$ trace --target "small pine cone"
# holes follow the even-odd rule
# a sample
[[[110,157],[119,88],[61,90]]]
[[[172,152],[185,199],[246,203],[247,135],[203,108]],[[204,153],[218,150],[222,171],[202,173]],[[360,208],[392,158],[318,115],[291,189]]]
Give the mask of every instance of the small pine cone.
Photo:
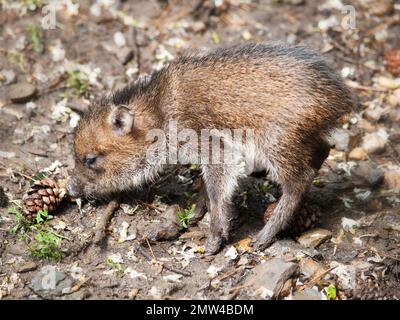
[[[56,182],[50,179],[46,178],[41,180],[35,181],[34,183],[26,193],[23,198],[23,202],[26,210],[25,214],[27,218],[35,218],[38,211],[42,211],[53,212],[57,207],[63,198],[65,194],[65,190],[59,187]]]
[[[395,77],[396,76],[400,75],[400,48],[396,49],[394,49],[386,52],[385,54],[385,58],[387,63],[387,67],[388,71],[392,73]]]
[[[319,223],[321,214],[319,208],[316,206],[311,204],[306,200],[307,199],[303,200],[298,209],[297,209],[288,225],[282,233],[285,235],[297,235],[307,230],[312,228]],[[278,202],[277,202],[268,206],[264,214],[264,223],[266,223],[269,219]]]

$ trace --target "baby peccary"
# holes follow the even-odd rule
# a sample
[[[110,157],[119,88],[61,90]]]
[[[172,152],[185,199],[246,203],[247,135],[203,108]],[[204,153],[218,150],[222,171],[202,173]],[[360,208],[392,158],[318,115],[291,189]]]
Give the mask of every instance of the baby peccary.
[[[329,152],[328,136],[340,123],[340,118],[351,111],[353,106],[351,94],[340,78],[326,63],[320,55],[305,47],[261,44],[246,44],[216,50],[204,55],[188,55],[180,57],[161,70],[93,104],[82,118],[76,130],[75,139],[76,167],[68,189],[70,194],[75,197],[100,198],[108,194],[135,188],[155,179],[165,166],[172,163],[199,163],[202,169],[204,188],[201,193],[208,196],[197,205],[197,216],[209,210],[210,218],[210,232],[206,245],[206,251],[211,254],[216,253],[228,238],[232,218],[231,201],[239,178],[254,171],[267,170],[270,179],[281,185],[282,195],[269,220],[254,240],[255,248],[262,249],[270,245],[276,235],[288,222]],[[235,134],[242,136],[237,140]]]

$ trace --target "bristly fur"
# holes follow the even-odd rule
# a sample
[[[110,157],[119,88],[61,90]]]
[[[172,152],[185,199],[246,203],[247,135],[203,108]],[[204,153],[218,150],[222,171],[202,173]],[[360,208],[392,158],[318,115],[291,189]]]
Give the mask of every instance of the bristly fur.
[[[282,195],[268,222],[257,236],[257,246],[261,249],[270,244],[276,235],[290,219],[317,172],[329,154],[330,146],[327,141],[328,134],[340,125],[340,118],[354,109],[353,96],[338,74],[329,66],[321,55],[305,47],[276,44],[262,44],[246,43],[205,53],[188,53],[178,58],[162,69],[104,97],[92,106],[82,118],[75,134],[75,147],[77,155],[75,175],[76,189],[91,197],[138,187],[155,178],[164,165],[160,158],[155,164],[148,161],[146,154],[152,142],[145,139],[151,129],[161,129],[169,140],[168,124],[172,121],[179,124],[179,129],[189,128],[199,135],[203,129],[251,129],[254,134],[254,141],[247,146],[236,142],[231,146],[239,152],[233,164],[222,163],[218,164],[201,163],[205,188],[199,193],[205,195],[196,209],[203,214],[208,210],[210,214],[210,234],[205,247],[209,253],[216,253],[224,241],[228,240],[232,216],[231,201],[239,179],[243,174],[239,164],[243,162],[252,169],[269,172],[271,180],[281,185]],[[97,171],[84,166],[85,155],[98,156]],[[199,148],[194,143],[185,150],[187,159],[194,159]]]

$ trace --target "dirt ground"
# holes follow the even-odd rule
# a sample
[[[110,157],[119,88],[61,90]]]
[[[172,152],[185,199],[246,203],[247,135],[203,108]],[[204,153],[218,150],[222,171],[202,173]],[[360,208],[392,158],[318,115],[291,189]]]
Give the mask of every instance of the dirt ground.
[[[275,263],[271,256],[292,263],[294,267],[289,276],[277,274],[279,284],[272,284],[275,299],[400,299],[400,4],[395,1],[352,0],[356,21],[355,28],[349,27],[349,13],[340,1],[281,0],[149,1],[65,1],[57,10],[55,30],[41,28],[43,1],[15,1],[1,0],[0,20],[0,188],[4,189],[5,196],[0,195],[0,216],[0,299],[270,299],[269,284],[254,284],[249,279],[266,265]],[[299,218],[282,234],[274,246],[262,252],[254,251],[247,243],[263,227],[263,211],[279,198],[279,187],[269,184],[264,176],[252,176],[243,181],[234,200],[238,215],[231,241],[216,256],[206,256],[203,251],[208,225],[207,217],[195,226],[182,230],[176,239],[168,241],[144,241],[143,236],[167,220],[166,213],[174,203],[186,209],[192,195],[196,193],[200,175],[198,168],[191,166],[171,167],[157,182],[124,196],[123,203],[115,213],[107,229],[107,238],[101,246],[92,243],[93,236],[106,204],[65,200],[45,226],[63,238],[60,247],[63,252],[61,259],[38,258],[31,255],[38,229],[28,228],[22,238],[15,212],[31,182],[41,171],[54,180],[66,179],[73,166],[73,131],[80,114],[92,100],[162,66],[185,50],[202,50],[246,41],[278,41],[307,45],[321,52],[352,88],[358,100],[357,112],[349,116],[335,136],[335,145],[300,209]],[[43,286],[46,275],[56,275],[56,286]],[[307,243],[306,229],[320,241]],[[74,82],[72,76],[77,69],[80,78]]]

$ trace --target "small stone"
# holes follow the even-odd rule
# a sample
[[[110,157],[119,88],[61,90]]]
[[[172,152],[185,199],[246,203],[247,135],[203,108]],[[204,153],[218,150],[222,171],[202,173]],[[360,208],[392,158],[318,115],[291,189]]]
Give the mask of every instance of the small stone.
[[[342,264],[336,261],[334,261],[330,263],[330,267],[335,269],[331,270],[331,274],[335,274],[338,278],[338,283],[341,288],[345,290],[354,289],[356,285],[356,270],[355,266]]]
[[[131,48],[125,47],[116,51],[116,55],[119,61],[124,65],[126,65],[134,56],[134,52]]]
[[[371,3],[366,8],[372,15],[381,16],[379,17],[384,16],[392,13],[394,9],[394,1],[392,0],[387,0],[373,1],[369,0],[365,1],[365,0],[363,2]]]
[[[264,251],[267,255],[287,260],[295,258],[299,258],[307,256],[311,257],[315,257],[319,255],[319,252],[313,248],[307,248],[298,243],[291,240],[280,240],[275,242],[268,248]]]
[[[360,162],[355,166],[351,169],[351,174],[352,174],[360,179],[363,184],[367,184],[371,187],[375,187],[379,185],[383,182],[384,178],[384,174],[383,170],[378,167],[377,166],[377,165],[372,162],[368,161],[363,161],[361,162]]]
[[[385,151],[388,138],[387,134],[384,134],[382,130],[377,132],[372,133],[368,133],[363,137],[362,148],[369,154],[379,154]]]
[[[396,79],[380,76],[377,80],[377,84],[378,82],[379,86],[383,87],[383,88],[392,90],[400,88],[400,78],[394,78]]]
[[[352,231],[356,228],[359,227],[359,223],[356,220],[344,217],[343,216],[341,222],[343,230],[347,232]]]
[[[332,232],[328,230],[320,228],[315,228],[304,233],[299,237],[297,241],[302,245],[306,247],[310,247],[314,248],[332,237]]]
[[[308,277],[312,277],[314,275],[318,273],[319,274],[325,271],[325,269],[322,264],[321,264],[310,258],[306,257],[307,258],[302,258],[299,263],[299,265],[301,273]]]
[[[393,108],[389,111],[388,115],[388,119],[393,123],[399,123],[400,121],[400,108]]]
[[[373,124],[368,121],[368,120],[361,118],[358,122],[358,128],[359,128],[369,133],[375,132],[377,129],[376,125]]]
[[[16,272],[18,273],[22,273],[31,271],[36,270],[38,266],[35,262],[31,261],[29,262],[27,262],[20,265],[16,266]]]
[[[181,227],[178,217],[178,212],[182,209],[180,209],[179,205],[174,205],[167,208],[164,212],[161,218],[161,222],[153,226],[145,231],[145,236],[149,239],[153,241],[176,239],[179,235]]]
[[[29,287],[38,295],[43,298],[48,299],[52,299],[69,293],[75,281],[66,274],[66,273],[59,271],[53,266],[44,266],[40,271],[31,281]]]
[[[400,169],[396,169],[398,170],[394,170],[386,171],[384,174],[384,181],[388,188],[394,191],[395,192],[400,192]]]
[[[36,95],[36,87],[32,84],[25,82],[21,83],[19,83],[11,85],[8,90],[10,100],[15,103],[24,103],[28,101]]]
[[[258,295],[265,299],[265,298],[269,299],[277,296],[283,287],[284,283],[292,276],[297,269],[297,264],[290,262],[285,262],[284,260],[277,258],[273,258],[256,266],[246,280],[246,284],[253,287]]]
[[[3,81],[4,81],[4,84],[7,85],[12,84],[16,82],[16,75],[14,71],[12,70],[5,70],[7,69],[0,71],[0,82]]]
[[[115,33],[114,32],[113,40],[114,38],[114,43],[119,47],[121,48],[125,46],[126,44],[126,40],[124,34],[119,31]]]
[[[0,158],[8,158],[6,159],[14,158],[16,157],[16,153],[15,152],[1,151],[0,149]]]
[[[332,141],[335,146],[335,149],[339,151],[347,151],[349,144],[350,139],[350,135],[348,131],[344,129],[338,129],[334,131],[332,135]]]
[[[360,147],[355,147],[349,154],[349,159],[354,160],[365,160],[367,158],[367,154],[364,150],[364,149]]]
[[[385,109],[381,107],[377,107],[372,109],[368,108],[369,109],[365,110],[364,114],[367,119],[372,122],[378,122],[382,117],[385,113]]]
[[[204,22],[202,21],[198,21],[194,22],[191,26],[191,28],[194,33],[198,33],[202,32],[206,30],[206,26]]]
[[[392,107],[395,107],[400,106],[400,89],[397,89],[390,95],[388,99],[389,103]]]
[[[311,288],[306,288],[306,289],[294,293],[292,297],[292,300],[323,300],[322,295],[317,289]]]
[[[203,231],[199,230],[192,230],[184,233],[179,237],[179,239],[184,240],[200,240],[206,237],[205,233]]]
[[[135,288],[131,290],[128,295],[129,299],[135,299],[139,291],[139,289]]]
[[[364,272],[370,270],[372,267],[373,269],[373,264],[370,263],[366,261],[360,260],[353,260],[351,263],[351,265],[355,267],[357,273],[358,272]]]

